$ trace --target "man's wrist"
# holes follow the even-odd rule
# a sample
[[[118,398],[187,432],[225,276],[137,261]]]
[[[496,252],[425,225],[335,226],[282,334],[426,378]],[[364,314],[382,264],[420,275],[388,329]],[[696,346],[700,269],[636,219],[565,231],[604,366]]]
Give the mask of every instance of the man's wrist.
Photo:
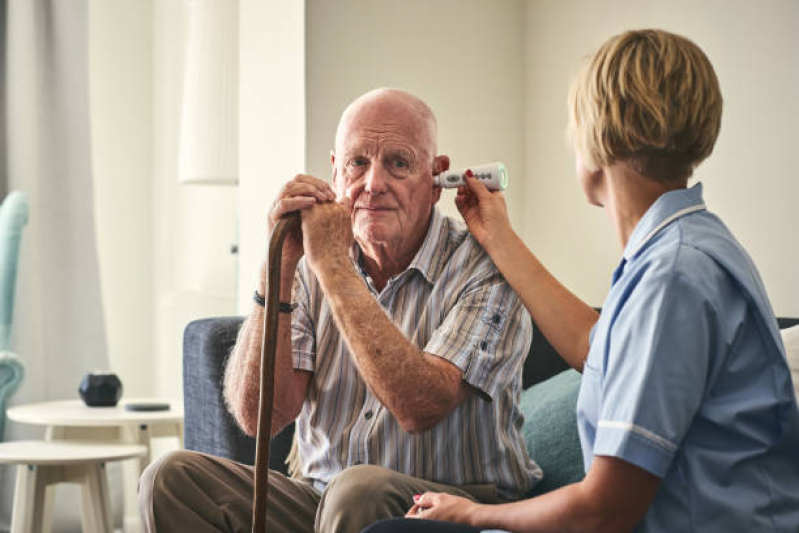
[[[278,306],[278,312],[291,314],[296,308],[298,304],[296,303],[289,303],[283,299],[279,299]],[[262,307],[266,307],[266,300],[265,295],[260,294],[257,289],[253,294],[253,300],[258,306]]]

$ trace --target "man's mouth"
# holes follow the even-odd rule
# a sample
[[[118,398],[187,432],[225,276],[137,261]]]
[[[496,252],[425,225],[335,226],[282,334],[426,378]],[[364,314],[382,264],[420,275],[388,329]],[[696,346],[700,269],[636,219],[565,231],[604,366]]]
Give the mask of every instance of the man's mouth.
[[[393,207],[385,206],[362,205],[355,205],[355,209],[378,212],[381,211],[391,211],[395,209]]]

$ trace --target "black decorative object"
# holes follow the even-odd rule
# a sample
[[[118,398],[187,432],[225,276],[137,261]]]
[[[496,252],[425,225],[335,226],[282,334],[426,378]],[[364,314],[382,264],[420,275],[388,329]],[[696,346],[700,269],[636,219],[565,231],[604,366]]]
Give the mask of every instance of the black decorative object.
[[[116,405],[121,397],[122,393],[122,384],[117,375],[111,372],[93,372],[85,375],[81,381],[78,391],[85,404],[91,407],[112,407]]]

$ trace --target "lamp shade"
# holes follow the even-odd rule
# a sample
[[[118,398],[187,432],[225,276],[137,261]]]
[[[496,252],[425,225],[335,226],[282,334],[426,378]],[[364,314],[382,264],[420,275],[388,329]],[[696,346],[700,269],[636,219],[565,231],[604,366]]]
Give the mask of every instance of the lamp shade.
[[[182,108],[178,170],[180,183],[222,184],[235,185],[238,177],[238,0],[189,0],[188,39]]]

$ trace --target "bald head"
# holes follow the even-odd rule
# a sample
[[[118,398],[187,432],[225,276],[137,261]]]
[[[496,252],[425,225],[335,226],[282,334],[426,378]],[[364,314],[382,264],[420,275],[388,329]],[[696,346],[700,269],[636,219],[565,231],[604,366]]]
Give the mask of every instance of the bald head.
[[[346,135],[354,128],[371,128],[381,124],[388,126],[394,126],[401,125],[413,131],[427,151],[430,158],[436,155],[437,147],[437,122],[432,110],[419,98],[407,92],[398,89],[386,88],[379,88],[366,93],[354,100],[343,112],[336,131],[335,146],[335,151],[340,153]]]

